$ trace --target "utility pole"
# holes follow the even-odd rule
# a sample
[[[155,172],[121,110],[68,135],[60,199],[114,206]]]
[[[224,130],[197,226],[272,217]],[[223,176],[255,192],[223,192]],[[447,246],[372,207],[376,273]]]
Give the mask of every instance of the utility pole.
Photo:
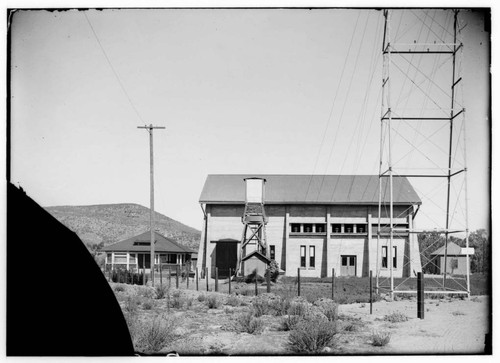
[[[151,124],[148,126],[139,126],[136,128],[143,129],[147,129],[149,133],[150,139],[150,240],[151,250],[150,263],[151,281],[153,287],[154,285],[154,267],[155,257],[154,234],[155,230],[154,229],[154,177],[153,154],[153,129],[166,129],[162,126],[154,126]],[[143,285],[145,282],[143,279]]]

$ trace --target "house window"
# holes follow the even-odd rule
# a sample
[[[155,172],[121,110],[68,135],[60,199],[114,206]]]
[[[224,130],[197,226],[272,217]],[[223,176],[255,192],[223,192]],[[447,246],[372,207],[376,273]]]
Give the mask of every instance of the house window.
[[[304,224],[304,233],[312,233],[312,229],[313,225],[311,224]]]
[[[325,231],[325,226],[326,228],[325,224],[316,224],[316,233],[324,233]]]
[[[332,233],[341,233],[341,224],[332,224]]]
[[[393,246],[393,268],[396,268],[397,266],[397,247],[395,246]]]
[[[306,268],[306,246],[300,246],[300,267]]]
[[[137,262],[136,259],[136,255],[134,254],[130,254],[129,257],[129,263],[134,264]]]
[[[127,262],[127,254],[125,253],[115,253],[114,256],[114,263],[117,264],[122,264],[120,263],[126,264]]]
[[[315,246],[309,246],[309,256],[310,260],[309,267],[315,268]]]
[[[300,231],[300,224],[291,224],[291,232],[294,233],[299,233]]]
[[[352,224],[345,224],[344,227],[344,232],[347,233],[353,233],[354,231],[354,225]]]
[[[270,245],[270,258],[271,260],[275,260],[275,247],[274,245]]]
[[[356,224],[357,229],[357,233],[366,233],[366,225],[362,224],[358,224],[357,226]]]
[[[388,260],[387,253],[387,246],[382,246],[382,260],[381,262],[382,268],[387,268],[387,258]]]
[[[456,258],[452,258],[451,261],[451,267],[452,271],[453,269],[457,269],[458,267],[458,259]]]
[[[112,263],[112,255],[111,253],[107,253],[107,263]]]

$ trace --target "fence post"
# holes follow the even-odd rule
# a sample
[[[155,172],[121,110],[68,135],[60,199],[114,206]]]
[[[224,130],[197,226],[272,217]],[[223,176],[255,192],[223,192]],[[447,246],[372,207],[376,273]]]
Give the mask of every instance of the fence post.
[[[215,292],[218,292],[218,267],[216,267],[215,270]]]
[[[206,267],[205,270],[206,287],[206,289],[207,293],[209,290],[209,280],[208,271],[208,267]]]
[[[370,279],[369,283],[370,289],[370,314],[372,314],[373,310],[373,294],[372,277],[372,270],[370,270]]]
[[[417,275],[417,317],[421,319],[424,319],[424,284],[422,272],[418,272]]]
[[[258,284],[257,277],[257,273],[255,273],[255,296],[259,295],[258,294]]]
[[[168,285],[170,290],[171,286],[171,267],[169,266],[168,272],[169,270],[168,279],[169,285]]]
[[[179,265],[176,265],[176,287],[178,290],[179,286]]]
[[[331,282],[332,286],[332,300],[334,300],[334,296],[335,284],[335,270],[336,269],[332,268],[332,284]]]
[[[300,284],[300,268],[301,267],[297,268],[297,274],[298,290],[298,296],[300,296],[301,285]]]
[[[270,271],[268,270],[266,275],[267,289],[267,293],[270,293],[271,292],[270,275]]]
[[[162,284],[162,265],[160,260],[160,267],[159,265],[160,273],[160,283],[161,289],[163,285]]]
[[[227,293],[231,294],[231,268],[229,268],[229,279],[228,284],[229,292]]]
[[[190,275],[189,272],[189,268],[187,264],[186,265],[186,276],[187,274],[186,279],[187,283],[186,284],[188,290],[189,288],[189,279]]]
[[[199,274],[198,267],[196,267],[196,291],[200,290],[199,289]]]

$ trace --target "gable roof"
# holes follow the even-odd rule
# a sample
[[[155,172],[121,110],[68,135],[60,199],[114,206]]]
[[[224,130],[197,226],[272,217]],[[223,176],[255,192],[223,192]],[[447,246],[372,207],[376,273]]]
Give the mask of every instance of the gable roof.
[[[150,241],[150,231],[147,231],[141,234],[107,246],[101,249],[106,252],[117,251],[129,251],[148,252],[151,250]],[[180,253],[192,253],[193,251],[179,244],[171,239],[165,237],[155,231],[155,252]],[[149,243],[146,245],[134,245],[138,242]]]
[[[271,261],[271,259],[264,255],[260,252],[256,250],[254,250],[242,258],[242,261],[245,261],[255,256],[257,258],[266,263],[270,263]]]
[[[448,256],[453,255],[466,255],[461,253],[461,247],[456,244],[453,242],[448,242],[447,254]],[[430,254],[433,255],[444,255],[445,246],[444,245],[439,248]]]
[[[378,204],[379,192],[378,175],[274,175],[252,174],[233,175],[221,174],[212,174],[207,176],[200,198],[200,203],[217,204],[245,204],[245,185],[244,178],[257,177],[266,179],[265,190],[265,204],[374,204]],[[393,177],[393,203],[406,205],[421,204],[420,199],[406,177]],[[382,182],[382,199],[383,203],[389,203],[389,178],[383,177]]]

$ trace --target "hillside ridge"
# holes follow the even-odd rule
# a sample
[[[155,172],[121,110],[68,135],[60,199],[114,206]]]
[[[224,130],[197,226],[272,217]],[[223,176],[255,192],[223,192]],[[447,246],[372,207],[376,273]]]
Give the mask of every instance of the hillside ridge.
[[[65,205],[44,207],[49,213],[74,232],[87,244],[100,244],[108,245],[134,236],[149,230],[149,208],[135,203],[121,203],[117,204],[103,204],[72,206]],[[173,239],[180,244],[197,251],[200,239],[201,232],[193,228],[155,211],[155,229],[164,236]]]

